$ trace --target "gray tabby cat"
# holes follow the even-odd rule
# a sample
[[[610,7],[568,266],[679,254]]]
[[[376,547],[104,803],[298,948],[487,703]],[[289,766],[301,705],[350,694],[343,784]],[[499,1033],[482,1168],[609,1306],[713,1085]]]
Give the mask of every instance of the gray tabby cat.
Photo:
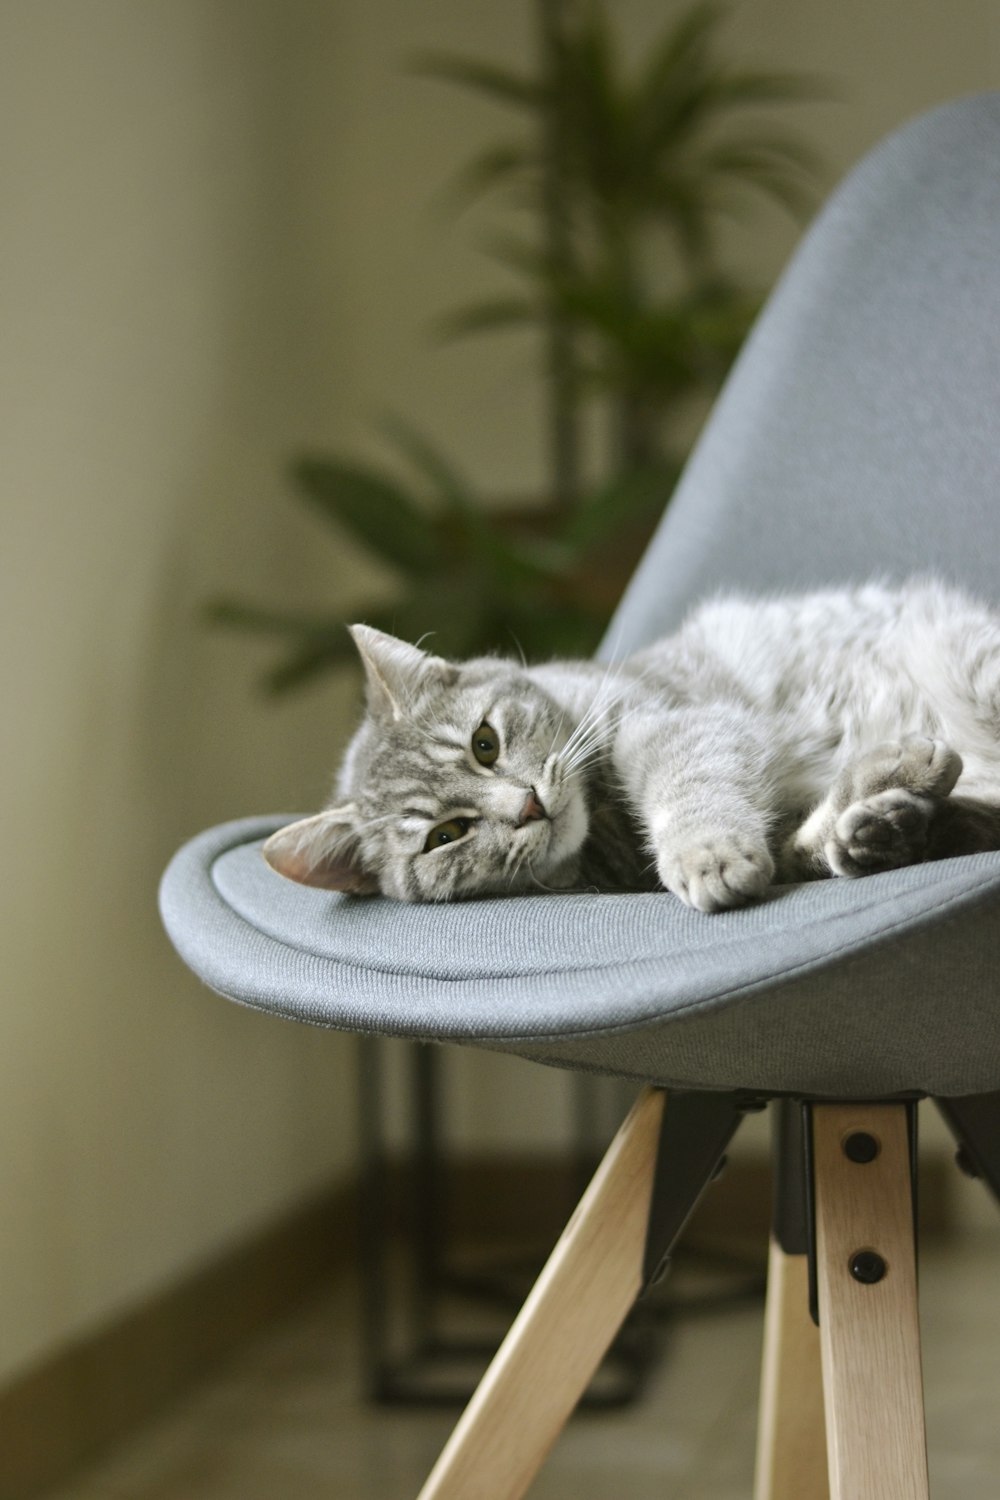
[[[1000,616],[940,583],[917,580],[896,590],[876,584],[766,600],[723,598],[698,607],[679,631],[610,668],[588,661],[525,666],[492,657],[454,664],[360,624],[352,629],[367,677],[367,712],[345,755],[334,807],[274,833],[263,850],[275,870],[307,884],[410,901],[439,901],[476,895],[589,888],[667,890],[705,913],[759,898],[771,883],[876,872],[957,853],[1000,848]]]

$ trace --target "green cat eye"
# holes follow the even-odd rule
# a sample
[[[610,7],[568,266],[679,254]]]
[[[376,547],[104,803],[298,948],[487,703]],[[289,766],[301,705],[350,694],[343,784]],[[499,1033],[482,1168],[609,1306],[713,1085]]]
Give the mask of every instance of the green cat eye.
[[[478,763],[484,766],[492,766],[499,756],[500,746],[498,734],[490,725],[484,722],[477,729],[472,738],[472,747],[473,753]]]
[[[431,830],[426,839],[423,852],[428,852],[456,841],[467,835],[472,819],[460,817],[448,820],[436,826]]]

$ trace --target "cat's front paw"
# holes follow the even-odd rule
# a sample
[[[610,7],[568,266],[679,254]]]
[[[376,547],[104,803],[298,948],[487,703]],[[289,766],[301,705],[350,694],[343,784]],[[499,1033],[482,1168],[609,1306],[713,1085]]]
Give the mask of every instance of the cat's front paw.
[[[709,913],[743,905],[760,896],[771,882],[774,872],[774,863],[766,846],[725,836],[711,836],[662,851],[657,862],[658,875],[663,885],[687,904],[703,912]]]
[[[894,869],[921,862],[926,852],[928,831],[935,804],[933,798],[902,788],[893,788],[856,802],[841,813],[825,846],[826,859],[833,873],[841,877],[853,877]]]

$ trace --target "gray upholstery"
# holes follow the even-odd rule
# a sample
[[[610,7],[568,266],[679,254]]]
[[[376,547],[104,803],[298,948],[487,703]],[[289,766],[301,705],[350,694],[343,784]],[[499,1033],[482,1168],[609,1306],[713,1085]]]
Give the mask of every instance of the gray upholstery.
[[[890,138],[851,174],[818,219],[762,313],[606,638],[606,646],[627,651],[674,627],[691,602],[717,589],[786,590],[876,575],[895,578],[933,570],[992,600],[1000,599],[1000,92],[935,110]]]
[[[690,910],[666,894],[516,898],[430,908],[347,898],[290,885],[263,865],[258,844],[280,820],[271,817],[211,829],[179,852],[164,877],[160,903],[167,929],[184,959],[216,990],[243,1003],[323,1026],[471,1043],[564,1065],[691,1087],[878,1097],[912,1091],[948,1095],[1000,1089],[1000,854],[949,861],[858,881],[830,881],[773,891],[761,906],[709,917]],[[850,177],[814,227],[759,322],[605,641],[606,652],[630,649],[674,624],[690,600],[722,586],[761,590],[934,569],[992,598],[1000,592],[1000,98],[991,94],[937,111],[892,138]]]
[[[719,916],[704,916],[666,895],[516,897],[431,908],[348,897],[294,886],[271,872],[258,847],[281,818],[239,821],[202,834],[177,855],[164,880],[161,910],[182,957],[214,988],[246,1004],[300,1020],[349,1030],[465,1041],[553,1062],[690,1087],[743,1087],[773,1092],[886,1095],[913,1089],[946,1095],[1000,1087],[1000,1021],[997,997],[1000,855],[975,856],[856,881],[830,881],[777,890],[763,904]]]

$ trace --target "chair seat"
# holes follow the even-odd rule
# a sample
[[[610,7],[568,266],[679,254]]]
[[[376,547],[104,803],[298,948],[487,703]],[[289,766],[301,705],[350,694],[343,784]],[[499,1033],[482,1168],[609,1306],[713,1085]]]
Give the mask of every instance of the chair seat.
[[[244,1005],[308,1023],[350,1031],[478,1045],[551,1063],[679,1087],[875,1098],[911,1093],[951,1096],[1000,1089],[1000,854],[975,855],[868,877],[774,888],[761,904],[709,917],[692,910],[667,893],[521,896],[431,907],[349,897],[294,885],[268,869],[259,845],[287,816],[231,822],[197,836],[177,853],[162,880],[161,909],[168,932],[184,960],[212,989]]]

